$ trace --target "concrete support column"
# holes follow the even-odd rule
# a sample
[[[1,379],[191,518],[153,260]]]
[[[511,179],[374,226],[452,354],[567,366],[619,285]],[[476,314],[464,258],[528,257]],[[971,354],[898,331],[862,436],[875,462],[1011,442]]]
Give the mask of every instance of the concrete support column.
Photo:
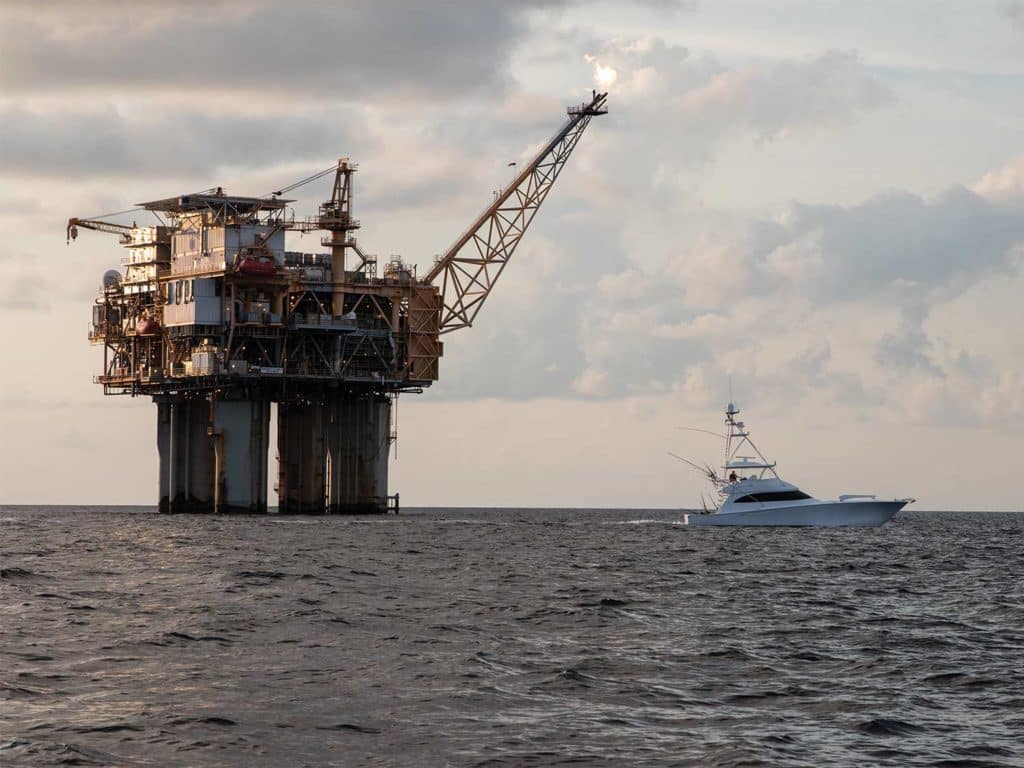
[[[265,514],[267,510],[267,485],[270,405],[268,400],[242,400],[216,399],[211,402],[211,425],[208,431],[214,454],[214,511],[221,513]]]
[[[327,511],[332,514],[385,512],[387,508],[388,482],[388,464],[390,448],[390,399],[380,395],[337,394],[330,397],[326,410],[328,418],[328,484]]]
[[[278,408],[278,437],[279,479],[278,483],[279,511],[283,514],[322,514],[326,511],[325,488],[326,443],[325,436],[325,410],[322,405],[307,403],[279,403]]]

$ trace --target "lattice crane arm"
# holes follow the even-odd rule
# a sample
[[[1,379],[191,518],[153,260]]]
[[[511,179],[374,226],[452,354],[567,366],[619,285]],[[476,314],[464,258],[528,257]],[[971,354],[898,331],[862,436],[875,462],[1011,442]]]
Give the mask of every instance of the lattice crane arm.
[[[67,225],[66,234],[68,243],[77,238],[79,228],[104,232],[118,235],[122,242],[129,242],[131,238],[131,233],[135,225],[126,225],[95,219],[90,219],[70,218]]]
[[[605,114],[607,93],[595,93],[590,103],[568,108],[569,119],[514,180],[453,244],[427,275],[426,280],[433,283],[443,275],[441,289],[443,306],[441,310],[440,333],[444,334],[471,325],[554,182],[564,166],[592,117]]]

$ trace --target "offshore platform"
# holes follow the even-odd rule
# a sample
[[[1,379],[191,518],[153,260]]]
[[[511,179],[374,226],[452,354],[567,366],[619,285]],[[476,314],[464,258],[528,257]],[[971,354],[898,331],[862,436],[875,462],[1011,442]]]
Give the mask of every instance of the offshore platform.
[[[593,116],[606,114],[606,93],[594,93],[590,102],[568,109],[568,120],[421,278],[415,267],[394,256],[379,271],[376,258],[365,253],[352,233],[361,225],[352,215],[354,166],[348,159],[264,197],[230,196],[221,188],[138,204],[136,211],[151,211],[159,225],[126,225],[100,218],[71,218],[66,229],[69,243],[82,228],[116,234],[128,253],[120,259],[125,271],[107,270],[92,310],[90,341],[103,347],[103,370],[95,379],[107,395],[150,396],[156,404],[160,512],[266,513],[271,403],[277,403],[278,507],[280,513],[375,513],[398,509],[398,495],[387,494],[393,401],[401,392],[420,392],[438,379],[443,335],[471,325]],[[333,191],[314,216],[297,219],[285,194],[333,173]],[[286,251],[285,236],[287,232],[322,232],[323,254]]]

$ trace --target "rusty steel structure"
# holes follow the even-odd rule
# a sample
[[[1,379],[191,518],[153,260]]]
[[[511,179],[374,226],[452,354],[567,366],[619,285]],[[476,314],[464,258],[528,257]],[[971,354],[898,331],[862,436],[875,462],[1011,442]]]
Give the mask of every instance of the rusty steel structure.
[[[281,513],[361,513],[397,510],[398,495],[388,496],[388,459],[394,438],[393,403],[401,392],[420,392],[438,379],[443,334],[471,325],[593,116],[604,114],[607,94],[594,93],[590,102],[571,108],[560,130],[422,277],[415,267],[393,256],[378,274],[377,258],[364,253],[353,234],[361,224],[352,216],[355,166],[348,159],[264,197],[230,196],[221,188],[143,203],[136,210],[154,213],[159,225],[123,225],[103,218],[70,218],[66,229],[69,243],[82,228],[116,234],[127,253],[121,260],[124,271],[108,270],[93,308],[89,340],[103,349],[102,372],[95,378],[107,395],[150,396],[157,405],[157,443],[159,458],[159,511],[266,513],[271,404],[277,407],[278,508]],[[296,219],[286,193],[333,174],[332,193],[313,216]],[[323,232],[324,254],[286,250],[286,232]]]

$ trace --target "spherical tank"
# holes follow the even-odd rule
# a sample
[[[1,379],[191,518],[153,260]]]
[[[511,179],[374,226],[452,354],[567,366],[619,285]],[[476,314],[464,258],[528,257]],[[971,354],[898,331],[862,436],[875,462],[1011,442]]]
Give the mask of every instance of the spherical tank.
[[[104,289],[110,289],[118,287],[121,283],[122,279],[121,273],[115,269],[110,269],[103,274],[102,283]]]

